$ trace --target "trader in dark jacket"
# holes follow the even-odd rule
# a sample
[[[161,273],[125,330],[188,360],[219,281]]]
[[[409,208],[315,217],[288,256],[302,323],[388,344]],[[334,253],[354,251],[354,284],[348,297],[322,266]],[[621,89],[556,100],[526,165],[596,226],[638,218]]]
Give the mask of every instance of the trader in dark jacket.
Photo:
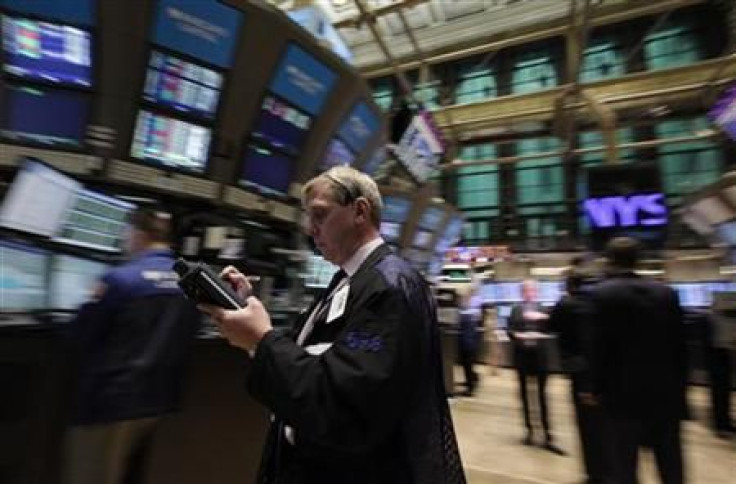
[[[547,402],[546,387],[548,372],[547,348],[545,348],[545,335],[548,331],[548,314],[542,311],[537,299],[537,285],[535,280],[524,280],[522,284],[522,302],[513,307],[509,319],[508,333],[512,342],[514,362],[517,372],[526,433],[523,443],[527,445],[533,445],[533,428],[527,388],[527,381],[530,377],[536,380],[541,421],[545,435],[544,448],[554,453],[561,455],[566,454],[554,442]]]
[[[132,214],[125,239],[127,252],[133,259],[103,275],[94,300],[83,306],[71,327],[71,338],[78,360],[78,385],[73,421],[66,438],[64,483],[69,484],[111,484],[144,482],[145,458],[157,424],[163,415],[175,411],[180,402],[188,354],[201,317],[195,306],[183,296],[176,283],[177,278],[171,269],[175,258],[168,245],[171,221],[168,213],[141,208]]]
[[[474,290],[469,289],[460,293],[459,298],[459,309],[458,354],[459,360],[464,372],[466,389],[463,396],[473,396],[478,383],[479,377],[477,373],[474,369],[474,365],[478,355],[478,351],[481,341],[481,336],[480,327],[482,324],[481,308],[477,307],[474,297]]]
[[[563,370],[569,375],[571,396],[575,411],[576,420],[581,445],[584,468],[587,476],[586,484],[608,483],[610,474],[605,434],[605,423],[600,407],[589,401],[583,401],[583,395],[591,393],[591,380],[589,364],[592,340],[592,326],[590,301],[587,295],[588,276],[579,269],[573,269],[567,276],[565,281],[567,294],[557,303],[550,314],[549,330],[557,334]]]
[[[378,232],[382,202],[375,181],[358,171],[341,165],[321,174],[305,185],[303,199],[308,232],[325,259],[341,267],[336,278],[298,322],[292,333],[273,330],[267,310],[258,299],[249,296],[246,308],[234,312],[210,306],[202,308],[211,313],[230,343],[254,354],[247,384],[249,391],[273,412],[273,419],[263,454],[259,483],[444,484],[465,483],[465,479],[444,388],[435,302],[424,279],[382,241]],[[248,290],[247,279],[233,268],[226,268],[223,274],[243,296]]]
[[[639,243],[632,238],[620,237],[611,240],[606,249],[609,271],[608,277],[591,291],[594,328],[594,349],[592,362],[593,397],[599,401],[609,423],[609,437],[614,454],[613,470],[618,484],[632,484],[637,482],[637,463],[638,451],[641,446],[652,446],[661,479],[664,484],[679,484],[684,482],[683,461],[680,434],[680,420],[685,416],[686,364],[683,316],[676,292],[663,284],[640,277],[633,272],[639,256]]]

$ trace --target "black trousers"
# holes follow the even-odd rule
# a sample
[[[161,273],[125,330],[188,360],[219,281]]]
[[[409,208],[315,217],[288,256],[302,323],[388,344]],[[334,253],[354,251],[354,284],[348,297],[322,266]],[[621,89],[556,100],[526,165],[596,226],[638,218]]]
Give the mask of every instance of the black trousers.
[[[546,371],[539,369],[530,372],[526,365],[517,366],[517,372],[519,383],[520,396],[522,403],[524,421],[528,434],[533,434],[533,428],[527,386],[527,381],[529,377],[533,377],[536,381],[540,415],[545,437],[547,441],[552,441],[551,425],[550,425],[546,395],[546,387],[547,375]]]
[[[682,484],[684,480],[684,468],[680,435],[680,421],[676,418],[660,417],[649,417],[645,419],[637,419],[609,416],[607,421],[612,453],[611,455],[615,484],[637,484],[638,451],[640,447],[647,446],[652,448],[662,484]]]
[[[611,467],[607,448],[606,427],[605,416],[602,409],[599,405],[592,406],[582,403],[579,394],[584,391],[581,384],[581,376],[577,374],[571,374],[571,397],[574,407],[576,420],[582,451],[583,462],[588,482],[593,483],[602,483],[609,482],[611,478]]]
[[[727,349],[711,347],[707,349],[708,366],[710,381],[710,391],[713,424],[716,430],[727,430],[733,427],[733,422],[730,414],[731,404],[731,391],[732,365],[730,351]]]
[[[474,392],[478,382],[478,376],[473,368],[476,358],[476,351],[472,349],[464,348],[461,346],[459,350],[458,358],[464,372],[465,384],[469,393]]]

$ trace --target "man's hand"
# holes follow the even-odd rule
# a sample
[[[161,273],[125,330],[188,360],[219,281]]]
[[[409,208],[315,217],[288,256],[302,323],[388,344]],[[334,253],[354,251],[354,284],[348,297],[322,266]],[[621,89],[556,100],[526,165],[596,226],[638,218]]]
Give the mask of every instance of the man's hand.
[[[260,300],[252,296],[247,298],[247,306],[239,310],[228,310],[212,305],[201,304],[197,307],[210,315],[224,337],[228,340],[231,345],[241,348],[249,352],[253,351],[264,336],[273,329],[269,315]]]
[[[239,296],[241,300],[245,300],[252,294],[252,287],[248,280],[248,278],[232,265],[229,265],[222,270],[220,274],[220,278],[229,283]]]

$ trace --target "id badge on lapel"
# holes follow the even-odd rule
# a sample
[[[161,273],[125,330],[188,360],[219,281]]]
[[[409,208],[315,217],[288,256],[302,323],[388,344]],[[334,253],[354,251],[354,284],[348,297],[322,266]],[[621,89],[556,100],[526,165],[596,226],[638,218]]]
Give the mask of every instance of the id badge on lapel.
[[[326,319],[326,323],[330,323],[344,314],[349,294],[350,285],[347,284],[334,294],[331,301],[328,314]]]

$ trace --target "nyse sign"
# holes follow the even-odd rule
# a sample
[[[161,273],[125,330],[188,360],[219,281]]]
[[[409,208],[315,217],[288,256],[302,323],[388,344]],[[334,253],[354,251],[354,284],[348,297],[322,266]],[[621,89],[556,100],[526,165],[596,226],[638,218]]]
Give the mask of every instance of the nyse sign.
[[[653,227],[667,225],[667,211],[663,193],[651,193],[649,194],[638,194],[626,196],[611,196],[587,199],[584,203],[584,210],[593,228],[604,229],[623,227],[634,227],[638,226]]]

